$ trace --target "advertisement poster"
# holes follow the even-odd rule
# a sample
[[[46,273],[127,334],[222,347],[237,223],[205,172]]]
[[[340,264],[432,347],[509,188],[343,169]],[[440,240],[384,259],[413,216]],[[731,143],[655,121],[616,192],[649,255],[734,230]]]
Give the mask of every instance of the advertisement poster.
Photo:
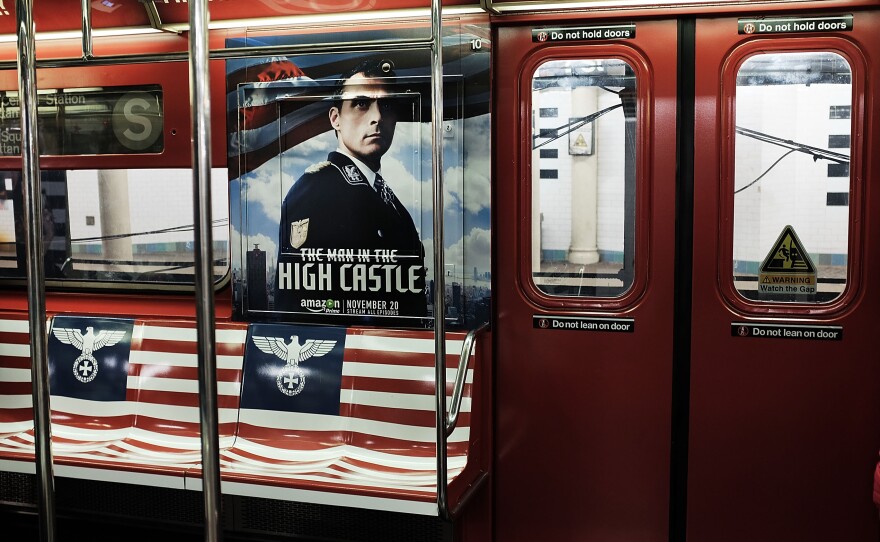
[[[248,320],[427,328],[433,323],[433,241],[430,53],[427,49],[263,57],[227,61],[230,190],[233,233],[233,283],[235,316]],[[490,274],[489,253],[489,44],[487,27],[460,24],[444,37],[444,110],[443,141],[446,320],[452,326],[471,327],[488,319]],[[322,43],[424,36],[425,27],[392,31],[350,30],[315,35],[246,37],[227,41],[229,47],[259,47]]]

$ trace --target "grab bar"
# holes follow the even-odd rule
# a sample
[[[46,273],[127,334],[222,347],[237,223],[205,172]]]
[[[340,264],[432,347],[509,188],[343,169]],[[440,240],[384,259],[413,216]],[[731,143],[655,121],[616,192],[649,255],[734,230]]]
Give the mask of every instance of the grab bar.
[[[19,94],[21,101],[20,111],[22,174],[22,186],[24,198],[24,223],[27,252],[28,309],[32,371],[32,389],[35,430],[34,440],[36,470],[39,486],[40,537],[43,542],[54,542],[56,532],[55,495],[51,434],[51,421],[47,343],[47,330],[43,241],[41,224],[42,208],[37,117],[37,100],[35,50],[35,29],[32,0],[19,0],[16,4]]]
[[[488,327],[488,322],[487,322],[469,332],[463,342],[456,377],[453,388],[453,394],[451,400],[445,425],[446,433],[447,437],[451,435],[457,425],[463,394],[463,390],[469,365],[471,352],[472,352],[477,334]]]
[[[205,542],[215,542],[222,539],[220,470],[219,453],[218,405],[214,291],[212,286],[213,270],[209,253],[213,245],[211,195],[211,150],[208,27],[207,0],[190,0],[188,5],[191,30],[189,38],[191,120],[192,124],[192,153],[195,250],[194,259],[198,353],[199,401],[205,534]]]
[[[448,519],[446,412],[445,376],[446,370],[445,358],[446,348],[445,310],[444,251],[444,197],[442,159],[443,137],[442,133],[443,113],[443,102],[442,17],[442,7],[441,0],[431,0],[431,79],[432,175],[434,278],[433,293],[435,384],[435,421],[437,492],[436,501],[441,519]]]

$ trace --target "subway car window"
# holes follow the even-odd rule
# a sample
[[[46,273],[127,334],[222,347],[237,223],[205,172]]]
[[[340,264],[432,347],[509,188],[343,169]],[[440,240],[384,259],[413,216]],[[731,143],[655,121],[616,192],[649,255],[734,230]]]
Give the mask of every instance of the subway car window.
[[[11,270],[18,269],[18,259],[16,253],[16,215],[18,211],[12,198],[14,187],[12,177],[8,176],[0,180],[0,276],[8,276]]]
[[[733,276],[737,291],[746,298],[759,301],[820,303],[832,301],[841,295],[846,285],[848,265],[851,125],[852,95],[852,72],[846,59],[834,52],[775,52],[752,56],[741,65],[736,78],[734,187]]]
[[[194,243],[192,188],[192,172],[188,169],[114,169],[110,170],[45,170],[41,172],[43,214],[41,218],[46,278],[67,285],[78,283],[135,283],[168,285],[193,283]],[[25,249],[22,222],[21,175],[19,171],[1,171],[0,176],[0,277],[22,279],[25,275]],[[212,172],[213,193],[214,279],[218,282],[228,274],[229,258],[227,171],[215,168]]]
[[[554,296],[615,297],[624,293],[632,286],[634,249],[636,128],[635,79],[633,68],[621,59],[550,60],[537,68],[532,80],[532,182],[533,186],[532,275],[534,283],[541,292]]]
[[[164,150],[163,127],[164,116],[162,91],[160,85],[142,85],[135,87],[110,87],[51,89],[40,90],[37,98],[38,128],[41,154],[61,156],[111,154],[157,153]],[[0,91],[0,156],[17,156],[21,154],[20,107],[18,91]]]

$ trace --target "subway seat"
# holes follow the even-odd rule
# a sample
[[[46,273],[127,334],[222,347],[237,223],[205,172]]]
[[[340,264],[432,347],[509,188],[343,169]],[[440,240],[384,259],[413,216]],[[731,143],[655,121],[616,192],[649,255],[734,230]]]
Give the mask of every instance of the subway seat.
[[[135,483],[185,489],[185,473],[201,460],[200,452],[196,329],[193,322],[156,321],[59,315],[50,319],[48,347],[53,457],[57,476]],[[0,426],[0,465],[7,471],[34,472],[34,437],[27,321],[0,315]],[[220,446],[231,446],[234,440],[246,325],[218,324],[216,335]]]
[[[29,338],[29,323],[26,315],[0,313],[0,449],[3,457],[22,458],[33,460],[33,406],[31,388],[31,368]]]
[[[216,330],[217,377],[221,490],[227,494],[436,515],[437,481],[434,380],[434,340],[432,332],[276,324],[218,323]],[[202,487],[196,328],[194,321],[106,318],[58,314],[50,319],[48,351],[51,395],[52,439],[55,474],[60,476],[196,490]],[[0,470],[35,473],[28,323],[21,315],[0,313]],[[454,505],[485,470],[484,425],[472,423],[480,408],[475,398],[479,359],[472,352],[458,424],[448,439],[447,477],[450,505]],[[446,391],[448,407],[465,334],[447,333]]]

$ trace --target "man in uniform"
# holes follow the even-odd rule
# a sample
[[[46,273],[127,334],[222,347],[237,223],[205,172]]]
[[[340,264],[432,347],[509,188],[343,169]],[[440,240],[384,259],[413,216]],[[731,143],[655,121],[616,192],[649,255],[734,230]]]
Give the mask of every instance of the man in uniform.
[[[358,313],[385,316],[426,316],[424,250],[412,218],[382,177],[381,159],[391,146],[400,111],[400,99],[394,100],[384,78],[394,75],[390,61],[373,61],[363,62],[342,79],[329,110],[329,121],[337,136],[338,148],[323,162],[311,166],[294,184],[283,200],[280,225],[279,271],[276,280],[276,309],[304,313],[303,299],[329,298],[343,305],[343,313]],[[310,290],[304,287],[306,276],[291,277],[287,270],[297,273],[295,266],[283,267],[289,262],[309,263],[309,249],[338,250],[352,250],[356,257],[350,261],[332,263],[332,292],[319,291],[324,284],[318,275],[319,286]],[[368,251],[372,258],[366,263],[358,256]]]

